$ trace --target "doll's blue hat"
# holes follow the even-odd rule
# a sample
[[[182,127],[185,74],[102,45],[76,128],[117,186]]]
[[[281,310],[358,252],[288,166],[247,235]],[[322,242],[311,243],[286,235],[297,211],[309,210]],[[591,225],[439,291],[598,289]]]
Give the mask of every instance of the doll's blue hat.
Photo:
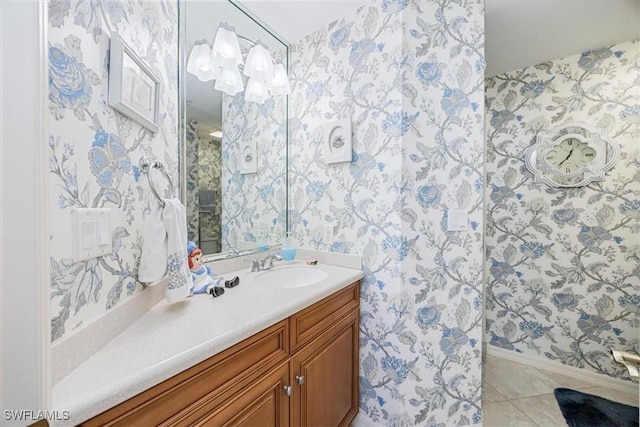
[[[194,242],[190,241],[188,241],[187,246],[187,255],[191,253],[193,250],[197,248],[197,246]]]

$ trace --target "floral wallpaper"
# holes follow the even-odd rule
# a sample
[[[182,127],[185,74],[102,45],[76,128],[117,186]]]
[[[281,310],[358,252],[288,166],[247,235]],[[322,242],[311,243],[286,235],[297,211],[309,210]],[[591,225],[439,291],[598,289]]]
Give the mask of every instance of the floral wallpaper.
[[[481,393],[483,178],[484,21],[483,1],[445,1],[378,0],[302,40],[291,49],[290,186],[291,227],[304,247],[363,255],[364,275],[361,294],[360,407],[363,414],[382,426],[442,426],[481,424]],[[323,153],[325,127],[338,119],[352,120],[352,161],[347,163],[326,164]],[[468,213],[469,227],[463,232],[447,232],[447,210],[460,208]],[[332,226],[334,241],[323,241],[323,227]]]
[[[232,96],[222,94],[222,169],[221,173],[222,187],[222,252],[238,246],[238,241],[255,242],[258,246],[276,244],[280,243],[286,227],[286,144],[287,97],[280,96],[270,97],[262,104],[244,101],[244,91]],[[257,153],[257,173],[242,174],[240,170],[240,155],[248,142],[255,142]]]
[[[640,42],[628,42],[491,77],[486,83],[487,181],[487,261],[486,326],[490,345],[548,359],[615,377],[629,379],[625,369],[609,360],[609,349],[616,348],[640,352],[638,333],[640,325],[640,86],[637,81],[640,70]],[[621,157],[604,181],[577,188],[561,189],[535,183],[524,165],[523,151],[535,141],[536,135],[563,122],[584,121],[609,136],[621,148]]]
[[[207,254],[220,252],[221,221],[220,217],[222,204],[221,195],[221,145],[220,141],[208,138],[198,137],[199,126],[197,120],[192,119],[187,122],[185,151],[186,157],[186,176],[187,226],[188,240],[195,242]],[[210,190],[214,192],[206,195]]]
[[[200,226],[199,222],[198,201],[199,197],[198,178],[198,123],[196,120],[187,118],[185,133],[185,192],[187,231],[187,240],[199,243],[198,231]]]
[[[209,194],[202,194],[199,198],[200,214],[200,238],[202,241],[201,246],[207,245],[207,250],[203,253],[209,253],[209,250],[216,252],[220,251],[221,227],[221,212],[222,208],[221,199],[221,141],[209,138],[207,139],[200,138],[198,141],[198,179],[199,183],[198,188]]]
[[[150,194],[148,184],[137,166],[142,155],[162,160],[177,183],[178,120],[177,101],[177,31],[177,5],[175,1],[165,0],[152,2],[76,0],[50,0],[48,5],[49,103],[49,163],[51,192],[50,213],[52,341],[59,340],[81,325],[88,323],[141,290],[142,286],[136,279],[146,214],[149,208]],[[116,32],[160,78],[158,132],[154,134],[107,106],[110,35]],[[73,208],[110,208],[113,248],[111,254],[75,263],[72,258],[71,213]],[[167,185],[159,180],[157,185],[169,194]]]

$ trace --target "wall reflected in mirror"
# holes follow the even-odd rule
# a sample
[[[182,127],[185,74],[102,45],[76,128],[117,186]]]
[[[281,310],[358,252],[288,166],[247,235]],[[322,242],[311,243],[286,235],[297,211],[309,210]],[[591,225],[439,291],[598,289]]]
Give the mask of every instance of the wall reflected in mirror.
[[[214,88],[215,81],[204,82],[184,69],[193,46],[205,42],[211,47],[220,22],[234,26],[245,61],[250,48],[258,41],[268,49],[275,63],[282,63],[287,70],[287,46],[259,25],[232,2],[222,1],[189,1],[181,3],[181,32],[183,36],[181,77],[183,92],[183,140],[181,154],[183,200],[187,209],[188,238],[199,246],[205,255],[232,255],[237,251],[260,250],[280,243],[286,231],[287,187],[287,96],[270,94],[261,102],[245,100],[245,90],[231,96]],[[248,81],[247,77],[242,75],[245,89]]]

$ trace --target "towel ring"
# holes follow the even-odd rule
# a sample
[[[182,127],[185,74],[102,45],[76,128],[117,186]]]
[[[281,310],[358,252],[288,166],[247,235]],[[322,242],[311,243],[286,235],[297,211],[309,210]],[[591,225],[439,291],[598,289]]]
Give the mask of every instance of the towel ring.
[[[154,168],[160,171],[169,183],[171,190],[173,196],[175,197],[175,193],[173,183],[170,177],[166,171],[164,165],[161,161],[157,160],[152,163],[145,155],[139,160],[139,166],[142,173],[146,174],[150,188],[162,207],[165,208],[165,202],[158,192],[151,178],[151,169]]]

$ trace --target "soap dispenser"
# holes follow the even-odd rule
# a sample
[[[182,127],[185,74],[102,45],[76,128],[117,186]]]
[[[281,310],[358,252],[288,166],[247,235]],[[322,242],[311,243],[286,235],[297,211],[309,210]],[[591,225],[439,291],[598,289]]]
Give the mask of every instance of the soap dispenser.
[[[290,263],[295,259],[296,253],[297,244],[291,232],[286,232],[286,236],[284,241],[281,247],[281,255],[284,260]]]

